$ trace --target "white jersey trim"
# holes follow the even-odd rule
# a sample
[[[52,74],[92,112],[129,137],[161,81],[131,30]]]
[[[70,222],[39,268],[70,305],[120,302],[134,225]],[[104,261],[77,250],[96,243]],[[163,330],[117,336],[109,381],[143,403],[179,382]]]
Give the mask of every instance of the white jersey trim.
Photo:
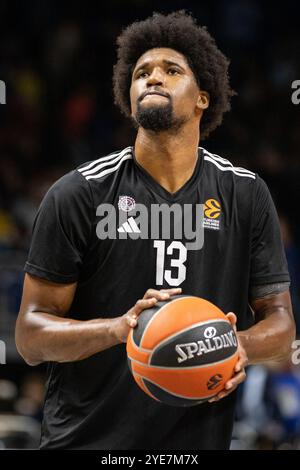
[[[79,172],[84,172],[91,169],[93,167],[99,163],[106,162],[109,164],[110,160],[114,159],[113,158],[118,156],[124,153],[124,152],[131,151],[131,147],[128,147],[119,152],[114,153],[108,156],[102,157],[89,163],[88,165],[83,167],[83,168],[78,169]]]
[[[202,148],[204,155],[204,160],[213,163],[219,170],[224,171],[230,171],[239,176],[246,177],[254,179],[256,179],[256,174],[246,169],[239,167],[235,167],[230,161],[219,156],[211,153]]]
[[[116,171],[121,165],[125,161],[133,158],[132,153],[132,147],[128,147],[120,152],[114,153],[111,155],[100,158],[77,170],[88,180],[100,178]],[[236,167],[228,160],[217,155],[212,154],[203,148],[202,149],[204,156],[204,160],[214,164],[220,171],[230,171],[238,176],[256,179],[255,173],[240,167]],[[110,166],[116,164],[115,166]]]
[[[125,161],[133,158],[132,155],[132,147],[128,147],[118,153],[115,153],[109,156],[101,158],[92,162],[86,166],[82,168],[78,169],[87,180],[92,179],[100,178],[117,170],[121,165]],[[114,163],[118,163],[116,165],[111,167]]]

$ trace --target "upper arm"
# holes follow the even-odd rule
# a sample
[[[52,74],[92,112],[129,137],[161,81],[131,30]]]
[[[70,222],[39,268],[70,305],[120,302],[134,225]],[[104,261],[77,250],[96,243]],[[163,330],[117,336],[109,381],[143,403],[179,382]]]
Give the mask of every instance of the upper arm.
[[[48,281],[26,273],[24,283],[23,292],[18,321],[22,320],[28,314],[34,312],[43,312],[52,314],[57,316],[64,317],[70,308],[75,294],[77,283],[75,282],[67,284],[61,284]]]
[[[280,231],[280,227],[276,209],[270,193],[267,186],[263,180],[258,177],[254,206],[252,235],[251,246],[251,267],[249,289],[249,301],[255,315],[255,323],[263,320],[273,314],[277,315],[276,321],[280,322],[282,318],[283,325],[287,326],[291,328],[294,324],[293,314],[290,294],[289,289],[290,280],[285,252]]]
[[[39,329],[48,325],[50,320],[51,322],[61,320],[57,317],[65,317],[72,303],[76,289],[77,283],[64,284],[60,284],[49,281],[27,274],[25,276],[22,299],[19,313],[16,324],[15,335],[16,346],[19,352],[29,365],[38,365],[42,360],[37,360],[28,353],[33,343],[34,333],[39,334]]]
[[[294,321],[292,307],[290,293],[288,289],[286,291],[275,294],[268,295],[264,297],[252,300],[250,304],[255,314],[255,321],[258,322],[265,319],[272,314],[276,313],[289,323],[289,319],[294,325]]]
[[[57,317],[65,317],[73,301],[84,257],[88,248],[88,244],[91,231],[92,206],[90,189],[79,173],[75,171],[66,175],[59,180],[49,189],[40,206],[34,223],[29,254],[25,267],[26,272],[23,289],[22,301],[16,327],[16,343],[21,351],[23,346],[27,347],[33,340],[33,334],[48,325],[48,321],[57,321]]]

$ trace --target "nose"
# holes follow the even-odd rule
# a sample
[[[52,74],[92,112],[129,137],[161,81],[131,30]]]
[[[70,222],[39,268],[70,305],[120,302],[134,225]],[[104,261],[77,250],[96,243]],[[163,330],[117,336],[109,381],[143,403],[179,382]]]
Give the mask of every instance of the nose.
[[[164,83],[164,77],[163,72],[159,70],[160,69],[155,67],[152,71],[147,80],[147,87],[150,87],[154,85],[158,85],[162,86]]]

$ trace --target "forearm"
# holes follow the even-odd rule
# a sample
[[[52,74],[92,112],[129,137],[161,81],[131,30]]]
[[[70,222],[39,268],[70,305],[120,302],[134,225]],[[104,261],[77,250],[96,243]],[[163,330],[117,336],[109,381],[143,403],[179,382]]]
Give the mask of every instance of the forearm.
[[[239,339],[247,354],[248,358],[249,364],[254,364],[273,360],[276,361],[287,359],[291,351],[291,345],[295,337],[295,329],[293,320],[285,311],[281,311],[278,309],[247,330],[238,332]]]
[[[115,319],[100,319],[85,321],[79,321],[67,318],[63,318],[50,314],[42,312],[29,312],[21,325],[17,323],[16,334],[16,343],[21,354],[30,365],[36,365],[44,361],[65,362],[78,361],[89,357],[94,354],[111,347],[119,343],[114,332],[114,327]]]

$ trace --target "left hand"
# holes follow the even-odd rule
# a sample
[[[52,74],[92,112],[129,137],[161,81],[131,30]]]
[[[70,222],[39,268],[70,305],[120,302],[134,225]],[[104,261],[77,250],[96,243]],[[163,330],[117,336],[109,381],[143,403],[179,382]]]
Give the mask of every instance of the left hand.
[[[210,403],[218,401],[223,398],[227,396],[235,390],[238,386],[238,385],[244,381],[246,377],[245,368],[248,363],[248,359],[247,354],[240,341],[239,340],[236,325],[237,320],[236,315],[232,312],[230,312],[226,315],[229,320],[236,334],[238,342],[238,350],[239,358],[235,366],[234,370],[234,374],[226,383],[224,389],[215,396],[209,400]]]

